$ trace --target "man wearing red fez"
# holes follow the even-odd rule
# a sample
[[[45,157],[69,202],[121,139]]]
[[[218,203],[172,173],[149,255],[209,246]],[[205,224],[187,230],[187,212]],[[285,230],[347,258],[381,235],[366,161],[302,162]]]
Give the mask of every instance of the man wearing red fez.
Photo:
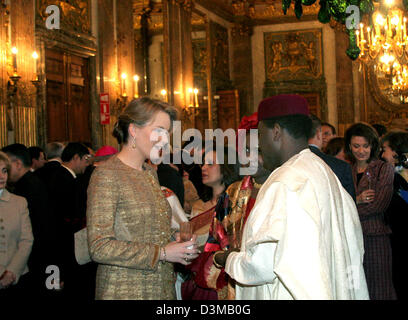
[[[254,206],[245,224],[240,251],[228,251],[225,266],[226,273],[236,281],[236,299],[270,299],[274,300],[309,299],[368,299],[368,292],[362,263],[364,250],[362,232],[357,210],[354,201],[325,162],[308,149],[308,140],[311,130],[311,121],[306,100],[299,95],[279,95],[262,100],[258,109],[260,149],[267,169],[274,170],[260,189]],[[225,264],[225,261],[214,261],[219,265]]]

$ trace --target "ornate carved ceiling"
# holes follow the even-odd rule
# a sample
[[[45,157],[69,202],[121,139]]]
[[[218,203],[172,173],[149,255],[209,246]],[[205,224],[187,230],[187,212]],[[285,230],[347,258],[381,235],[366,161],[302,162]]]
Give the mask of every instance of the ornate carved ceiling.
[[[258,25],[297,21],[294,11],[294,4],[289,8],[285,16],[282,9],[282,0],[175,0],[185,5],[198,4],[198,5],[230,22],[245,22],[252,25]],[[134,26],[136,29],[140,28],[140,16],[144,13],[149,13],[150,17],[149,24],[149,29],[159,29],[162,25],[162,0],[133,0]],[[303,11],[302,20],[316,19],[320,6],[317,0],[312,6],[303,6]],[[194,15],[193,11],[193,19],[197,24],[203,22],[199,15]]]

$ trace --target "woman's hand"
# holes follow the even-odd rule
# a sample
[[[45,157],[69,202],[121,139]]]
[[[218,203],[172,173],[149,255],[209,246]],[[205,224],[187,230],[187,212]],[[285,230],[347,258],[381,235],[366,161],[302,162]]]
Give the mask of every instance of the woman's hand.
[[[192,240],[184,242],[179,242],[179,237],[175,236],[178,240],[170,243],[165,246],[166,257],[164,259],[164,255],[162,252],[161,255],[160,260],[163,260],[175,263],[179,263],[185,265],[191,264],[191,261],[198,257],[199,252],[197,246],[196,240],[197,236],[193,234]]]
[[[2,275],[0,278],[0,285],[5,288],[6,288],[12,284],[16,279],[16,277],[14,273],[10,271],[6,270]]]
[[[370,189],[364,191],[359,195],[357,197],[357,204],[368,203],[372,203],[370,202],[374,201],[375,195],[375,191]]]

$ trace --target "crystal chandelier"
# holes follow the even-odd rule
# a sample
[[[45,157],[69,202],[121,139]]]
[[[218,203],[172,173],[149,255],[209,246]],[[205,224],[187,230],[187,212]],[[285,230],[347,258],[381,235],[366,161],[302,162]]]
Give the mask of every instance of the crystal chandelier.
[[[374,69],[377,75],[389,79],[390,84],[389,88],[390,94],[400,97],[401,102],[405,102],[408,96],[408,50],[407,27],[407,15],[403,8],[401,0],[386,0],[382,3],[374,3],[375,10],[371,16],[366,16],[360,25],[360,29],[356,32],[357,40],[357,44],[361,51],[359,58],[362,62],[374,64]]]

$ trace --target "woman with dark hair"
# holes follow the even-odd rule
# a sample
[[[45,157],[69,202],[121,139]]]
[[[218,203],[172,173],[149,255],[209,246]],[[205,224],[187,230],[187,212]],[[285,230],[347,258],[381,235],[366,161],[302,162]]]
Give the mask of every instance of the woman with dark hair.
[[[217,146],[214,142],[211,146],[209,150],[205,150],[203,157],[202,174],[202,182],[207,187],[201,198],[192,204],[191,219],[200,215],[200,218],[194,220],[192,224],[195,224],[195,232],[198,236],[197,242],[199,246],[204,244],[207,239],[211,221],[213,215],[209,212],[214,212],[215,208],[228,186],[239,179],[239,165],[237,156],[235,150],[222,146]],[[208,220],[204,223],[203,216],[209,216]],[[201,223],[195,223],[198,219]],[[220,155],[220,150],[224,154]],[[235,159],[231,158],[235,155]]]
[[[407,277],[406,271],[407,265],[405,257],[406,247],[406,228],[408,224],[408,132],[390,132],[384,136],[382,143],[382,158],[392,165],[395,171],[394,176],[394,190],[392,199],[385,216],[386,220],[392,231],[391,237],[391,241],[393,261],[393,274],[394,286],[399,300],[407,300],[407,295],[406,291]]]
[[[330,140],[327,145],[324,151],[325,151],[326,154],[336,157],[336,158],[344,161],[349,162],[349,161],[346,157],[344,149],[344,145],[345,145],[343,137],[335,137]]]
[[[390,242],[390,237],[391,229],[385,224],[384,217],[384,213],[390,203],[393,191],[393,169],[391,165],[377,158],[380,150],[378,136],[374,128],[367,124],[363,123],[356,123],[347,129],[345,136],[345,150],[352,162],[352,170],[354,182],[356,187],[357,203],[357,207],[363,232],[365,253],[363,262],[370,298],[372,300],[388,300],[396,298],[395,292],[392,281],[392,254]]]
[[[183,283],[182,288],[182,296],[183,300],[218,300],[218,293],[216,289],[210,288],[204,284],[207,280],[206,267],[213,262],[212,256],[215,251],[219,250],[224,246],[223,241],[227,241],[226,236],[220,240],[216,235],[220,227],[218,223],[225,214],[225,202],[228,201],[227,197],[226,190],[231,184],[239,179],[239,164],[236,152],[230,148],[211,144],[211,149],[205,150],[202,168],[202,180],[204,185],[210,188],[204,199],[199,200],[193,204],[191,216],[191,222],[193,231],[197,236],[197,242],[203,252],[187,268],[191,273],[191,279]],[[224,279],[220,278],[214,280],[222,287],[226,284],[224,275]]]
[[[113,156],[102,165],[97,167],[92,175],[88,191],[87,225],[89,250],[92,259],[99,264],[96,281],[96,299],[133,299],[148,300],[152,299],[165,300],[176,298],[173,263],[188,264],[187,258],[193,259],[198,255],[194,239],[181,243],[172,239],[174,233],[171,227],[171,209],[161,190],[156,173],[145,161],[163,146],[167,144],[168,133],[177,114],[174,108],[165,103],[144,97],[131,102],[119,117],[115,125],[113,134],[122,146],[121,151]],[[153,135],[159,138],[154,142]]]

